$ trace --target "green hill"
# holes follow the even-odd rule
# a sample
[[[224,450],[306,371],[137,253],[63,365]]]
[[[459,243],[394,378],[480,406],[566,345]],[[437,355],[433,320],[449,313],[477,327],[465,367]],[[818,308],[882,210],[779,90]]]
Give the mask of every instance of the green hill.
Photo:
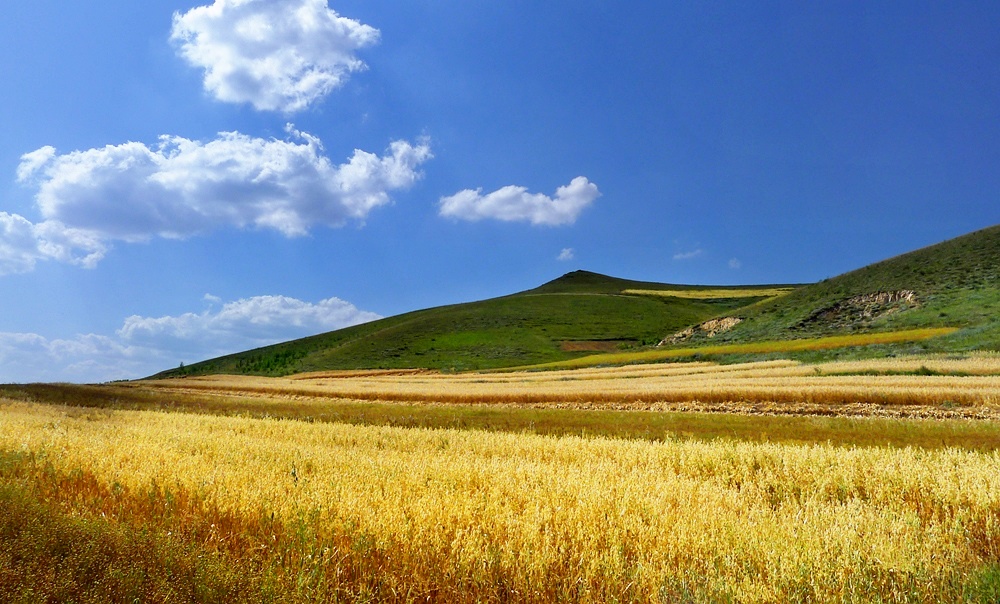
[[[788,295],[759,303],[731,314],[744,320],[732,329],[713,338],[718,342],[741,342],[949,326],[962,328],[953,335],[920,344],[929,351],[960,351],[976,349],[1000,349],[1000,229],[998,225],[876,263],[831,279],[797,289]]]
[[[498,368],[563,360],[599,351],[635,348],[656,344],[664,335],[744,306],[762,298],[726,298],[725,288],[716,288],[722,297],[707,299],[687,299],[649,295],[622,295],[624,289],[653,291],[691,287],[625,280],[578,270],[532,290],[488,300],[417,311],[319,335],[213,359],[157,374],[161,377],[218,373],[280,375],[309,371],[380,368],[424,368],[454,370]]]
[[[416,311],[345,329],[213,359],[157,374],[161,377],[216,373],[275,375],[339,369],[422,368],[449,370],[491,369],[557,362],[592,354],[647,349],[673,334],[683,334],[660,347],[679,348],[712,344],[744,343],[939,327],[958,327],[954,334],[917,343],[881,346],[869,353],[968,351],[978,349],[1000,350],[1000,225],[873,264],[819,283],[803,286],[701,287],[626,280],[578,270],[536,288],[501,298]]]

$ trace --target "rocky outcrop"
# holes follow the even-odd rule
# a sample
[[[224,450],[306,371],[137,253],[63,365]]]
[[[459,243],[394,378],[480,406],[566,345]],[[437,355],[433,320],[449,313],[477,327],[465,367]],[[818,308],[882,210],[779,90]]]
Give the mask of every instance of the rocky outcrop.
[[[725,332],[731,329],[743,320],[737,317],[724,317],[710,320],[695,326],[690,327],[662,340],[657,346],[681,343],[692,339],[696,337],[713,338],[718,334]]]
[[[886,292],[876,292],[853,297],[816,311],[795,325],[793,329],[807,329],[815,327],[834,328],[849,328],[864,327],[878,319],[900,311],[919,306],[919,300],[916,293],[910,289]]]
[[[920,306],[920,301],[915,291],[908,290],[870,292],[842,300],[830,306],[817,310],[791,327],[792,332],[819,333],[843,331],[847,332],[871,327],[872,323],[886,316]],[[695,340],[711,339],[719,334],[729,331],[744,320],[738,317],[724,317],[707,321],[678,332],[660,341],[658,346],[674,345]]]

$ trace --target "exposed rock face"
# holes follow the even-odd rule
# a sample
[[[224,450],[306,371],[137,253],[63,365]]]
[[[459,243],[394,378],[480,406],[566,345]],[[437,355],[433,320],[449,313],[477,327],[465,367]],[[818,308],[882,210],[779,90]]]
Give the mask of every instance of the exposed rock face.
[[[689,340],[697,336],[702,336],[708,338],[712,338],[718,334],[725,332],[731,329],[743,320],[737,317],[723,317],[725,318],[713,319],[678,332],[669,337],[662,340],[658,345],[659,346],[670,344],[675,344]]]
[[[831,306],[817,310],[792,327],[792,331],[847,331],[870,327],[873,322],[886,316],[920,306],[920,301],[915,291],[908,290],[883,291],[859,295],[843,300]],[[662,340],[657,346],[673,345],[696,339],[710,339],[733,328],[744,320],[738,317],[726,317],[710,320],[676,333]]]
[[[915,292],[910,290],[900,290],[898,291],[869,293],[850,298],[814,312],[795,326],[794,329],[805,329],[818,326],[835,328],[854,327],[864,327],[875,320],[900,311],[919,306],[919,300]]]

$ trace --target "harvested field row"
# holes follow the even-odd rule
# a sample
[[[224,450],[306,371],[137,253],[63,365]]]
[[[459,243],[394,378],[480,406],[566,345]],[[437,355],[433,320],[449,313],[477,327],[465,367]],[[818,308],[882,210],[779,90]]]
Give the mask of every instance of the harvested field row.
[[[34,384],[19,386],[0,386],[0,401],[40,403],[72,409],[91,409],[96,413],[121,410],[150,410],[163,412],[246,417],[408,428],[439,428],[563,436],[605,437],[657,441],[677,439],[700,440],[720,439],[795,444],[824,444],[853,447],[920,447],[929,449],[954,448],[981,451],[1000,450],[1000,418],[980,408],[899,406],[856,404],[829,406],[805,404],[737,402],[716,404],[684,403],[569,405],[561,403],[509,404],[445,404],[441,403],[362,401],[324,397],[275,396],[229,393],[162,391],[119,384],[101,385]]]
[[[425,372],[400,375],[295,376],[291,378],[216,376],[142,382],[134,387],[166,392],[304,399],[337,399],[415,403],[544,406],[565,408],[673,410],[690,409],[803,414],[865,414],[940,417],[1000,417],[1000,359],[994,356],[981,356],[965,360],[945,359],[916,359],[807,365],[786,361],[724,365],[685,363],[568,371],[491,374],[437,374]],[[928,375],[918,370],[933,370],[941,375]]]

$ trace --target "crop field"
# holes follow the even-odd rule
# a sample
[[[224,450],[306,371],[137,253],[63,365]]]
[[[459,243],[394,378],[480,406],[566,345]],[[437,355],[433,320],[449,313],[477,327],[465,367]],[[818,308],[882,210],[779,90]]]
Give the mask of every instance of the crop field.
[[[728,365],[700,362],[541,372],[443,374],[424,371],[319,372],[283,378],[205,377],[93,386],[28,385],[0,387],[0,601],[553,602],[996,602],[1000,593],[1000,355],[980,354],[965,358],[933,357],[807,364],[787,360]],[[529,417],[554,425],[579,426],[583,418],[599,418],[607,430],[575,433],[528,425],[442,427],[419,418],[477,416],[493,419]],[[347,421],[322,413],[400,409],[400,426]],[[646,427],[646,436],[617,425],[618,417]]]
[[[710,363],[675,363],[557,371],[453,374],[414,372],[403,377],[396,373],[317,372],[282,378],[235,376],[212,376],[142,382],[138,387],[169,392],[264,396],[274,399],[334,399],[423,403],[501,405],[595,409],[732,411],[782,414],[867,415],[991,418],[1000,420],[1000,356],[980,356],[962,360],[939,358],[842,362],[815,365],[789,361],[771,361],[725,365]]]
[[[755,298],[770,298],[785,295],[793,291],[794,287],[780,287],[776,288],[715,288],[693,289],[624,289],[622,294],[670,297],[705,300],[710,299]]]

